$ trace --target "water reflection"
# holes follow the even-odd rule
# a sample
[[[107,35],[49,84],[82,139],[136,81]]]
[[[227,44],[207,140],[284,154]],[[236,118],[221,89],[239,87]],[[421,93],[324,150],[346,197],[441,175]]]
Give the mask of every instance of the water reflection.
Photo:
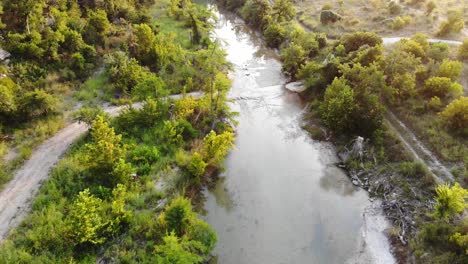
[[[285,90],[283,86],[286,81],[281,72],[281,66],[274,51],[265,48],[259,36],[230,15],[220,15],[216,35],[224,41],[228,60],[234,64],[234,71],[230,75],[233,80],[233,85],[228,97],[237,99],[233,104],[233,109],[239,112],[236,145],[236,149],[232,151],[226,160],[226,172],[212,191],[206,193],[205,208],[207,212],[205,218],[217,231],[219,240],[215,253],[217,257],[214,263],[232,264],[297,263],[343,263],[355,253],[363,222],[362,213],[369,202],[365,192],[353,186],[342,171],[330,165],[336,163],[336,156],[330,145],[312,141],[300,127],[304,106],[296,95]]]

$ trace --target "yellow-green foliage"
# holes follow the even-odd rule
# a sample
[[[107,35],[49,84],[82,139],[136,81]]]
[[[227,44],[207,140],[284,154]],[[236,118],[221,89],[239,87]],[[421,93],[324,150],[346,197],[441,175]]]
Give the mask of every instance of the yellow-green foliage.
[[[462,44],[459,46],[458,51],[458,58],[461,60],[467,60],[468,58],[468,39],[464,39]]]
[[[438,34],[440,36],[444,36],[450,33],[458,33],[465,27],[464,23],[464,15],[462,11],[460,10],[453,10],[449,11],[447,20],[441,23]]]
[[[447,59],[443,61],[439,67],[439,70],[437,76],[450,78],[452,81],[456,81],[460,76],[462,68],[462,63],[458,61],[451,61]]]
[[[460,129],[462,130],[468,128],[468,97],[459,97],[449,104],[441,114],[441,115],[448,123],[452,127],[456,129]]]
[[[403,17],[396,17],[392,23],[391,25],[392,29],[397,30],[399,30],[403,28],[411,23],[411,17],[407,16]]]
[[[206,160],[208,164],[219,166],[220,163],[223,162],[229,150],[234,147],[233,141],[234,143],[234,135],[232,132],[226,131],[221,134],[217,135],[215,131],[211,131],[203,140],[204,144],[203,152],[204,160]]]
[[[464,189],[457,182],[452,186],[447,184],[438,186],[436,189],[437,197],[436,196],[435,216],[439,218],[443,219],[447,221],[463,212],[468,206],[467,202],[468,196],[468,190]]]
[[[80,192],[70,210],[68,219],[71,235],[76,244],[88,242],[94,244],[102,244],[105,240],[102,233],[105,225],[105,221],[102,217],[101,199],[97,198],[90,194],[89,189],[85,189],[84,191]]]

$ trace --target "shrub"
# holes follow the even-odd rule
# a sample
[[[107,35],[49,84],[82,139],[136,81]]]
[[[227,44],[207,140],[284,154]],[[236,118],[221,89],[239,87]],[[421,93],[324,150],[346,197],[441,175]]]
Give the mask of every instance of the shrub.
[[[281,58],[283,62],[283,70],[288,73],[289,73],[292,78],[295,78],[296,73],[298,72],[301,67],[305,64],[306,58],[306,51],[299,45],[295,43],[291,43],[288,47],[284,49],[281,55]]]
[[[452,128],[459,129],[463,130],[468,128],[468,97],[461,97],[456,99],[447,106],[443,112],[441,112],[441,115]]]
[[[347,53],[358,50],[361,46],[368,45],[372,47],[379,45],[383,43],[382,38],[376,34],[372,32],[357,32],[355,33],[349,34],[345,34],[345,35],[341,37],[337,45],[342,44],[345,48],[345,52]]]
[[[445,59],[441,64],[438,71],[437,76],[450,78],[452,81],[456,81],[460,76],[462,68],[462,63],[457,61],[452,61]]]
[[[271,14],[272,9],[270,3],[266,0],[247,0],[242,9],[241,12],[242,17],[244,18],[247,23],[256,27],[261,28],[265,25],[264,21],[266,16],[270,14]]]
[[[468,58],[468,38],[466,39],[464,39],[462,44],[459,46],[458,51],[458,58],[461,60],[467,60]]]
[[[442,98],[446,97],[449,92],[452,85],[450,78],[444,77],[433,77],[427,80],[426,81],[424,87],[424,91],[427,96],[437,96],[441,98]]]
[[[333,8],[333,6],[329,3],[327,3],[323,5],[321,9],[322,11],[325,10],[332,10]]]
[[[431,14],[433,11],[437,6],[435,1],[432,0],[430,1],[426,4],[426,14]]]
[[[463,12],[457,10],[457,11],[452,10],[448,13],[448,17],[447,20],[441,23],[439,30],[437,34],[440,36],[444,36],[450,33],[459,33],[464,27],[464,16]]]
[[[466,199],[468,199],[468,191],[463,188],[456,182],[451,188],[448,184],[438,186],[436,190],[437,194],[436,201],[437,203],[435,207],[435,216],[446,221],[460,214],[467,208]]]
[[[428,103],[429,108],[433,110],[438,111],[442,105],[442,103],[440,98],[436,96],[435,96],[431,98]]]
[[[406,176],[410,177],[421,178],[429,174],[427,167],[423,164],[419,162],[404,162],[399,165],[399,172]]]
[[[398,30],[403,28],[406,24],[404,20],[400,17],[396,17],[393,21],[391,25],[391,28],[395,30]]]
[[[321,117],[325,124],[331,129],[336,132],[342,133],[353,129],[355,121],[353,118],[356,103],[354,97],[354,93],[350,86],[346,84],[346,80],[336,78],[326,89],[323,102],[320,106],[320,111]]]
[[[395,15],[400,14],[402,10],[402,7],[395,1],[390,1],[388,5],[388,10],[390,14]]]
[[[444,43],[433,43],[435,44],[431,44],[427,54],[429,58],[431,58],[435,60],[436,61],[441,61],[449,57],[449,48],[448,44]]]
[[[278,23],[274,22],[274,23],[269,24],[264,31],[264,36],[268,46],[275,48],[280,46],[279,45],[285,40],[286,34],[286,30]]]

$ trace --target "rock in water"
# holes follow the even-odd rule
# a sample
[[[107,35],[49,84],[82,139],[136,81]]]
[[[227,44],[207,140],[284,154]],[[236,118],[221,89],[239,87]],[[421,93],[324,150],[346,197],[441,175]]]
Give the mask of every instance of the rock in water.
[[[287,83],[285,86],[286,89],[292,92],[300,93],[306,90],[306,87],[300,82],[290,82],[292,83]]]

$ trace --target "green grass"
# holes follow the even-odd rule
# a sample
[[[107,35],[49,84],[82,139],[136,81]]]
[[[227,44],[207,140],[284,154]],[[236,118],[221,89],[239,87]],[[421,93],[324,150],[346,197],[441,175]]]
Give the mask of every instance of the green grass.
[[[110,100],[112,97],[112,93],[110,88],[109,77],[104,70],[98,74],[91,76],[87,81],[83,83],[78,91],[74,95],[75,98],[79,100],[84,102],[85,104],[89,104],[94,105],[103,100]]]
[[[154,18],[152,22],[154,26],[158,26],[162,33],[167,33],[171,32],[175,34],[175,41],[185,48],[191,48],[190,37],[189,39],[190,34],[190,30],[184,21],[179,21],[169,16],[168,16],[166,7],[170,2],[166,0],[162,0],[157,2],[149,11],[150,15]]]

